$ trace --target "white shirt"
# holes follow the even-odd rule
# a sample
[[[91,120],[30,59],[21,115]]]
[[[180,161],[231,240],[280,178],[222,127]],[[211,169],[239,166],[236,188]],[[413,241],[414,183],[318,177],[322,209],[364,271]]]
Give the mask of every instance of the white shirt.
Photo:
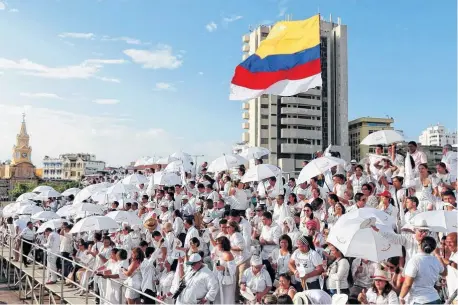
[[[46,244],[44,246],[48,251],[50,253],[59,253],[60,245],[60,236],[55,232],[50,232],[50,234],[48,235]]]
[[[281,235],[281,227],[277,226],[272,223],[270,226],[263,226],[261,231],[260,238],[262,237],[265,241],[269,242],[273,242],[276,244],[274,245],[264,245],[262,248],[261,257],[263,260],[267,260],[270,257],[273,250],[278,247],[279,243],[279,239]]]
[[[370,288],[367,292],[366,294],[367,300],[369,304],[399,304],[399,300],[397,295],[395,291],[391,290],[386,297],[377,294],[373,289],[374,288]]]
[[[29,229],[29,227],[26,227],[21,231],[20,236],[21,237],[26,240],[31,241],[35,240],[34,239],[35,234],[33,230]]]
[[[351,271],[353,277],[354,285],[365,288],[370,288],[372,285],[373,281],[374,280],[370,277],[373,276],[375,271],[377,267],[377,264],[372,262],[363,263],[361,264],[362,259],[356,257],[352,263]],[[357,270],[360,265],[362,267],[362,271],[360,273],[356,274]]]
[[[243,274],[240,282],[242,283],[246,283],[246,285],[255,295],[257,292],[261,292],[263,291],[268,287],[272,287],[272,283],[271,278],[265,267],[263,266],[261,270],[255,275],[253,272],[251,267],[245,270]]]
[[[219,291],[219,283],[215,275],[206,265],[201,269],[189,279],[185,280],[186,284],[186,288],[182,292],[177,299],[175,304],[198,304],[200,300],[204,298],[210,302],[214,301],[216,296]]]
[[[415,303],[424,304],[437,300],[440,298],[434,286],[440,275],[444,270],[443,266],[436,257],[425,253],[416,253],[407,263],[405,269],[405,275],[414,278],[412,286],[410,290],[410,300]]]
[[[71,254],[73,250],[73,244],[72,235],[64,232],[63,236],[62,234],[61,237],[60,248],[60,252],[66,252]]]
[[[456,180],[456,176],[458,165],[457,167],[458,159],[457,161],[458,155],[457,157],[457,152],[449,151],[443,157],[441,161],[442,162],[446,164],[448,170],[453,176]]]
[[[398,234],[391,232],[385,232],[379,231],[379,232],[383,237],[387,238],[390,242],[404,246],[406,251],[406,259],[405,257],[406,264],[418,251],[419,245],[416,239],[415,240],[415,235],[411,233],[406,233]]]
[[[349,284],[347,279],[350,271],[350,265],[347,259],[342,258],[337,261],[334,261],[328,268],[328,277],[326,283],[328,289],[349,289]]]
[[[307,298],[312,302],[310,303],[316,305],[320,304],[323,305],[327,305],[332,304],[332,299],[330,295],[324,291],[322,290],[314,289],[310,289],[312,290],[306,290],[301,293],[306,294]]]
[[[184,244],[184,248],[190,248],[190,240],[194,237],[200,238],[199,237],[199,233],[197,229],[193,226],[189,228],[187,232]]]
[[[239,224],[239,225],[243,238],[244,238],[247,249],[250,249],[251,245],[251,239],[252,229],[251,225],[246,219],[242,218]]]
[[[419,172],[418,171],[418,166],[423,163],[427,163],[427,158],[426,154],[422,151],[419,151],[418,149],[412,154],[411,155],[415,163],[415,171]]]
[[[238,232],[234,232],[230,237],[230,241],[231,247],[236,247],[241,249],[243,251],[231,251],[234,257],[234,259],[237,265],[238,265],[244,262],[248,259],[250,258],[250,254],[249,249],[251,248],[246,247],[245,241],[243,238],[242,234]]]
[[[298,249],[293,252],[290,260],[294,260],[296,268],[299,271],[304,270],[306,275],[316,269],[317,266],[322,265],[323,261],[321,256],[315,250],[309,250],[307,253],[303,253]],[[307,279],[307,282],[311,283],[318,279],[319,276],[315,276]],[[301,280],[300,278],[295,278],[299,283]]]
[[[149,260],[145,258],[141,264],[140,267],[142,277],[141,290],[144,292],[148,289],[152,290],[150,291],[155,291],[153,283],[156,279],[157,273],[154,265],[155,261],[155,260],[150,259],[152,258],[151,256]]]

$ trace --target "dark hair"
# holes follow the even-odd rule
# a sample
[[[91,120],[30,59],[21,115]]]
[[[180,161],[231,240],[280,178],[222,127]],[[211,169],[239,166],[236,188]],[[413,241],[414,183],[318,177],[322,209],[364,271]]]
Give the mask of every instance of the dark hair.
[[[287,248],[289,253],[292,253],[293,251],[293,247],[291,238],[286,234],[282,235],[281,235],[279,239],[279,244],[282,240],[286,240],[288,243],[288,244]]]
[[[361,186],[363,187],[361,188],[366,187],[371,193],[373,188],[371,184],[367,183],[366,183]]]
[[[387,297],[389,293],[393,290],[393,288],[389,281],[386,281],[385,287],[384,287],[382,291],[382,295],[383,297]],[[377,289],[375,285],[375,281],[372,285],[372,289],[375,291],[377,291]]]
[[[363,193],[359,193],[359,192],[355,194],[354,199],[356,202],[360,201],[361,199],[364,195]]]
[[[240,232],[240,228],[238,223],[234,221],[230,221],[229,223],[228,221],[228,225],[233,228],[234,228],[235,233],[236,232]]]
[[[421,249],[424,250],[422,251],[428,254],[432,253],[436,248],[437,244],[434,238],[430,236],[427,236],[423,238],[420,245],[421,245]]]
[[[197,246],[198,247],[200,247],[200,242],[199,238],[195,237],[194,237],[190,239],[190,243],[191,242]]]
[[[126,260],[128,256],[128,254],[126,250],[124,249],[119,249],[119,256],[121,259],[122,260]]]
[[[231,245],[229,239],[225,236],[221,236],[217,238],[216,241],[220,243],[223,251],[230,251],[231,249]]]
[[[148,258],[155,252],[155,248],[153,247],[147,247],[145,251],[145,257]]]
[[[137,248],[132,249],[132,252],[136,254],[136,260],[141,263],[144,260],[145,256],[144,252],[142,251],[140,247],[135,247]]]
[[[311,205],[313,211],[317,211],[323,203],[323,199],[319,198],[315,198],[310,204],[310,207]]]
[[[268,219],[272,220],[272,214],[270,212],[266,211],[264,212],[263,213],[263,217],[267,218]]]
[[[441,196],[452,196],[453,198],[457,198],[456,197],[453,191],[449,190],[447,190],[443,192],[442,191]]]
[[[289,196],[293,197],[293,202],[296,203],[297,203],[297,195],[294,193],[290,193]]]
[[[146,247],[144,246],[148,247],[148,242],[147,242],[144,240],[142,240],[139,245],[141,247]]]
[[[410,196],[406,198],[408,199],[415,203],[416,207],[418,207],[419,203],[419,201],[417,197],[415,196]]]
[[[394,178],[393,176],[393,179],[397,179],[401,185],[402,183],[403,185],[404,178],[399,176],[395,176]]]
[[[339,202],[338,202],[334,205],[334,209],[335,211],[335,207],[338,205],[340,206],[342,210],[342,214],[345,214],[346,212],[346,210],[343,204]]]
[[[362,170],[360,171],[364,171],[363,166],[359,164],[358,163],[355,167],[355,169],[358,168]]]
[[[311,204],[306,203],[305,205],[304,203],[304,208],[302,209],[309,208],[310,208],[312,212],[311,211],[310,218],[310,219],[314,219],[314,215],[313,213],[314,209],[312,208]]]
[[[328,194],[328,198],[336,202],[339,202],[338,196],[335,194]]]
[[[100,232],[96,232],[95,234],[94,232],[94,240],[99,241],[103,240],[102,239],[102,234]]]
[[[289,295],[285,294],[283,295],[279,295],[277,298],[277,303],[275,304],[294,304],[293,301]],[[308,303],[311,304],[311,303],[312,302]]]
[[[417,147],[417,143],[415,141],[412,141],[408,142],[408,145],[412,145],[416,147]]]

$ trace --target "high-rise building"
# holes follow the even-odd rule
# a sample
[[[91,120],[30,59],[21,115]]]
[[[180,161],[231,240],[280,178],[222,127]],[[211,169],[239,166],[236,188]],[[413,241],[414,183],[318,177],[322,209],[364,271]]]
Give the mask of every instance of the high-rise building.
[[[347,59],[347,26],[340,23],[340,18],[337,23],[320,20],[321,39],[322,87],[313,88],[304,93],[289,97],[285,97],[265,94],[242,104],[243,113],[242,117],[245,121],[241,127],[246,130],[242,135],[242,141],[250,146],[260,146],[268,149],[272,152],[268,157],[268,162],[282,168],[284,172],[296,174],[301,170],[303,161],[312,159],[313,154],[326,148],[329,144],[333,144],[332,151],[339,151],[344,158],[350,158],[350,149],[348,145],[348,92]],[[261,42],[268,36],[271,26],[260,26],[242,37],[243,45],[243,60],[255,52]]]
[[[453,145],[457,143],[457,132],[451,132],[446,130],[444,126],[439,124],[429,127],[425,129],[419,137],[419,142],[424,146],[443,146],[447,144]]]
[[[351,148],[351,158],[360,161],[361,159],[366,157],[367,153],[375,153],[375,148],[365,145],[360,145],[361,142],[365,137],[374,132],[382,130],[393,130],[394,128],[390,125],[394,123],[393,118],[383,118],[363,117],[351,121],[348,123],[349,133],[349,141]],[[384,149],[384,153],[388,153],[386,146]]]

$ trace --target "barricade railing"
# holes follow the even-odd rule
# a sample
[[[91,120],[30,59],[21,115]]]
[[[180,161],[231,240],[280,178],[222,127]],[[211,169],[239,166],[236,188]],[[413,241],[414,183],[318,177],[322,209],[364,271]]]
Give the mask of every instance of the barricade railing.
[[[55,273],[57,277],[61,277],[60,283],[60,292],[52,291],[55,294],[60,298],[60,304],[65,304],[64,285],[66,280],[84,292],[84,304],[88,304],[89,297],[92,296],[107,304],[112,304],[109,300],[89,289],[90,279],[85,280],[85,287],[74,281],[64,276],[65,268],[63,267],[67,264],[78,266],[85,269],[87,273],[86,276],[92,277],[96,274],[96,270],[91,269],[84,265],[56,253],[50,254],[61,260],[61,271],[60,273],[49,268],[43,263],[36,260],[36,250],[43,250],[43,262],[47,262],[48,249],[41,246],[36,243],[32,243],[24,239],[20,239],[4,232],[0,232],[0,243],[1,249],[0,253],[1,257],[0,262],[0,275],[6,276],[7,286],[10,290],[19,286],[19,299],[25,300],[28,295],[22,296],[23,284],[23,279],[26,277],[27,273],[24,269],[23,259],[24,255],[22,250],[24,243],[31,244],[31,250],[26,258],[31,259],[32,272],[31,273],[32,280],[29,284],[31,287],[31,292],[32,296],[38,304],[43,304],[44,290],[46,288],[47,272]],[[166,304],[165,302],[141,291],[129,286],[122,281],[110,278],[105,279],[114,282],[120,287],[120,300],[123,300],[124,293],[127,289],[131,290],[148,299],[154,300],[156,304]],[[13,255],[19,258],[19,265],[18,272],[11,272]],[[41,267],[43,271],[41,275],[41,282],[35,277],[36,266]],[[34,295],[34,291],[38,285],[34,285],[36,281],[39,285],[40,292],[37,300]],[[8,246],[8,257],[5,259],[5,246]],[[15,242],[20,242],[18,250]],[[25,283],[27,285],[27,278]],[[87,275],[89,273],[92,275]]]

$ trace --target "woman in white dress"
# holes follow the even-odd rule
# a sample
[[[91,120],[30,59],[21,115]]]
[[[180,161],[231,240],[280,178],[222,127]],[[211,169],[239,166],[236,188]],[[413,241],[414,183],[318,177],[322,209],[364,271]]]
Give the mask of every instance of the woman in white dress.
[[[142,279],[140,266],[144,259],[144,254],[140,247],[132,249],[131,258],[131,264],[127,270],[122,270],[127,279],[124,283],[129,286],[137,290],[141,290]],[[125,295],[128,304],[136,304],[136,302],[140,297],[139,293],[131,289],[127,289]]]
[[[236,277],[236,265],[233,254],[230,252],[231,247],[229,239],[224,236],[222,236],[217,239],[218,256],[214,266],[214,270],[220,283],[220,290],[215,300],[215,304],[235,304]]]
[[[442,193],[448,190],[454,190],[454,186],[456,183],[456,179],[452,177],[451,173],[447,170],[446,164],[442,162],[441,162],[436,165],[436,169],[437,173],[432,176],[432,181],[434,189],[435,195],[438,197],[440,197]]]
[[[417,208],[420,212],[424,212],[432,208],[433,204],[437,201],[433,193],[433,188],[431,179],[428,170],[427,164],[420,164],[418,167],[419,173],[419,177],[415,179],[415,192],[414,196],[418,197],[419,203]]]
[[[354,174],[351,175],[348,180],[351,182],[352,189],[354,194],[361,192],[361,187],[362,189],[363,184],[370,182],[370,177],[364,174],[364,171],[363,166],[359,164],[355,166],[355,170]]]
[[[113,264],[110,270],[108,270],[103,274],[103,278],[107,279],[106,294],[106,299],[109,303],[114,304],[123,304],[123,298],[121,286],[120,284],[110,279],[118,280],[125,275],[123,273],[121,277],[121,269],[127,269],[128,267],[127,255],[127,251],[121,248],[116,255],[116,263]]]
[[[99,277],[98,284],[99,282],[99,287],[103,287],[104,288],[99,290],[100,296],[105,299],[107,299],[108,298],[107,293],[107,282],[109,282],[104,275],[108,275],[112,274],[113,270],[116,266],[118,261],[117,257],[117,253],[120,251],[116,248],[112,248],[110,252],[110,256],[108,260],[99,268],[96,271],[96,273]],[[106,302],[102,301],[101,303],[102,305]]]
[[[271,263],[272,267],[275,271],[275,280],[278,281],[281,274],[288,273],[289,269],[288,265],[293,251],[293,243],[289,235],[284,234],[280,237],[279,242],[279,247],[273,250],[269,259]]]

